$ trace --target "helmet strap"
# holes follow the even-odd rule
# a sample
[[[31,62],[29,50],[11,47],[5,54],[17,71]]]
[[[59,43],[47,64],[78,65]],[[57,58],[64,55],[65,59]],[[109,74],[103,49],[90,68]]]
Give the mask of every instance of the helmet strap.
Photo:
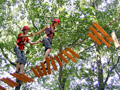
[[[53,21],[52,24],[52,25],[54,28],[55,30],[55,28],[54,24],[57,23]]]

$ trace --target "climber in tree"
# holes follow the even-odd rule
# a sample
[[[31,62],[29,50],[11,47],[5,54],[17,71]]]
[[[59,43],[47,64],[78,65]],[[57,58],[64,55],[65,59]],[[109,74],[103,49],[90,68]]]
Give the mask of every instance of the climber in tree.
[[[44,61],[46,57],[50,54],[52,46],[51,47],[52,43],[52,39],[54,35],[55,31],[55,29],[58,25],[60,22],[61,21],[57,18],[56,18],[54,19],[53,20],[51,25],[47,24],[43,29],[34,34],[30,34],[33,36],[37,35],[45,31],[46,35],[47,36],[43,38],[42,43],[43,41],[43,45],[45,48],[45,55],[43,59]]]
[[[17,44],[15,46],[14,50],[17,57],[17,63],[16,68],[16,72],[17,74],[19,70],[19,65],[20,67],[20,72],[19,73],[23,73],[23,69],[26,61],[25,62],[24,48],[25,43],[30,43],[32,45],[39,43],[43,43],[41,41],[33,42],[29,42],[31,41],[27,38],[30,37],[31,37],[31,35],[27,35],[29,30],[29,27],[28,26],[24,26],[22,30],[23,33],[19,33],[17,37]]]

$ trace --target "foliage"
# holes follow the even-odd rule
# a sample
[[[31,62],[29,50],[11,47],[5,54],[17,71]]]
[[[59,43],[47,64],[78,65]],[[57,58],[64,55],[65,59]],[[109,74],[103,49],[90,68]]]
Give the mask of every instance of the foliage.
[[[59,18],[61,22],[59,26],[56,29],[55,37],[53,39],[53,43],[51,55],[53,56],[59,53],[61,49],[65,49],[69,44],[71,48],[81,56],[74,64],[70,59],[68,64],[64,64],[63,69],[62,67],[62,72],[60,71],[60,67],[58,67],[58,71],[53,71],[52,69],[52,74],[40,78],[36,78],[32,72],[30,72],[30,76],[34,78],[35,81],[30,85],[28,84],[22,84],[22,88],[26,90],[32,89],[31,90],[38,88],[42,88],[50,90],[60,90],[59,84],[63,85],[65,90],[78,90],[82,89],[91,90],[99,89],[98,75],[97,56],[97,49],[99,49],[99,55],[101,58],[101,62],[103,73],[103,81],[105,82],[108,74],[110,73],[109,79],[105,84],[105,89],[119,89],[119,80],[116,76],[120,77],[119,72],[120,72],[119,68],[119,64],[110,72],[111,68],[116,64],[118,59],[117,54],[120,51],[115,51],[113,42],[110,44],[113,45],[109,48],[103,44],[100,46],[97,45],[89,38],[80,44],[75,47],[71,47],[74,45],[88,37],[89,28],[93,22],[98,22],[103,28],[107,24],[118,18],[118,13],[120,5],[118,4],[118,0],[114,0],[114,2],[108,3],[107,0],[94,0],[57,0],[51,0],[47,2],[46,0],[1,0],[0,3],[0,40],[0,67],[1,73],[7,72],[11,72],[15,71],[16,57],[14,53],[14,47],[16,43],[16,38],[19,32],[21,32],[23,25],[27,25],[31,28],[29,33],[35,33],[40,30],[44,28],[46,24],[51,24],[51,21],[55,18]],[[24,71],[25,72],[33,66],[38,65],[42,61],[44,54],[44,48],[41,43],[33,46],[26,44],[25,52],[27,61]],[[110,35],[113,30],[118,33],[116,33],[118,39],[120,38],[119,34],[119,20],[114,23],[103,29]],[[45,33],[40,33],[42,34],[30,38],[31,41],[35,42],[43,39]],[[101,2],[106,2],[107,6],[101,7],[103,3]],[[61,76],[61,81],[57,80]],[[11,88],[7,86],[9,90],[9,88],[12,90]],[[12,67],[13,71],[11,69]],[[118,82],[118,84],[115,83]]]

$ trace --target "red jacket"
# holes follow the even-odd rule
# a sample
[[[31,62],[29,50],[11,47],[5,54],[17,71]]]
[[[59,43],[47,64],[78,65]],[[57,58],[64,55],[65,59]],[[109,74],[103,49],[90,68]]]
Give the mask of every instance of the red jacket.
[[[23,51],[24,50],[24,46],[27,41],[28,44],[29,40],[28,37],[24,38],[26,37],[22,37],[20,38],[21,35],[23,35],[23,33],[19,33],[17,39],[17,44],[19,48],[19,49]]]

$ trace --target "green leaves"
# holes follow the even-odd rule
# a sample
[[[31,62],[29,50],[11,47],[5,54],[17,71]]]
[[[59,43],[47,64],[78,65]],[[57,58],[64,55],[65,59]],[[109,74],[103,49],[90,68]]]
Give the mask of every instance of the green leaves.
[[[55,35],[53,39],[53,42],[51,54],[53,56],[57,54],[58,54],[61,49],[65,49],[68,45],[76,52],[80,54],[80,57],[74,64],[71,60],[67,65],[63,62],[64,65],[61,74],[61,82],[64,87],[63,89],[68,90],[70,86],[77,90],[86,88],[93,89],[91,88],[97,89],[96,83],[97,77],[98,67],[96,63],[96,48],[100,51],[99,55],[100,55],[102,62],[101,64],[103,68],[104,74],[104,80],[109,72],[106,71],[111,68],[117,61],[117,54],[115,50],[114,43],[110,43],[112,46],[108,49],[103,43],[99,46],[93,42],[90,38],[82,42],[81,41],[88,37],[89,28],[92,24],[94,22],[98,22],[100,26],[104,27],[104,26],[108,24],[120,16],[118,16],[119,6],[117,6],[113,8],[109,5],[105,7],[104,6],[105,11],[100,11],[98,6],[101,5],[102,0],[93,1],[81,0],[52,0],[48,1],[42,0],[12,0],[8,1],[2,0],[0,2],[0,16],[0,27],[1,25],[0,32],[0,50],[4,53],[0,55],[4,56],[9,58],[5,58],[9,61],[13,61],[12,60],[15,62],[16,58],[13,50],[16,43],[16,39],[19,32],[21,32],[21,28],[25,25],[27,25],[31,28],[29,34],[38,32],[38,31],[43,29],[46,25],[47,24],[51,24],[51,22],[54,18],[58,18],[60,19],[60,23],[57,27],[55,31]],[[44,61],[43,60],[44,54],[44,48],[42,44],[38,44],[31,46],[28,44],[26,44],[25,52],[27,60],[28,67],[27,67],[23,70],[29,70],[33,65],[33,67],[37,64],[41,64],[36,62]],[[46,81],[51,80],[51,79],[49,75],[45,77],[39,79],[37,82],[40,86],[42,82],[44,88],[49,88],[53,90],[57,90],[59,87],[58,77],[60,77],[58,73],[60,72],[58,70],[54,76],[52,72],[53,77],[51,82],[55,84],[55,85],[50,84]],[[110,35],[112,31],[112,30],[117,31],[119,30],[119,20],[103,29]],[[46,33],[40,33],[42,34],[32,37],[30,37],[30,41],[37,42],[35,41],[42,40],[45,34]],[[72,87],[71,83],[74,79],[72,78],[77,78],[77,80],[83,80],[87,83],[85,84],[84,85],[81,81],[78,85]],[[8,68],[12,65],[8,64],[2,68]],[[111,76],[115,77],[115,72],[113,71],[112,70]],[[81,43],[75,47],[71,46],[79,43],[80,41]],[[116,34],[120,39],[119,32],[117,33]],[[114,58],[109,58],[112,54]],[[119,68],[114,68],[116,69],[120,72]],[[34,74],[31,74],[31,77],[34,77]],[[117,5],[116,1],[114,5]],[[30,88],[34,89],[34,86]],[[98,7],[98,9],[95,8]],[[107,55],[109,54],[110,56]]]

